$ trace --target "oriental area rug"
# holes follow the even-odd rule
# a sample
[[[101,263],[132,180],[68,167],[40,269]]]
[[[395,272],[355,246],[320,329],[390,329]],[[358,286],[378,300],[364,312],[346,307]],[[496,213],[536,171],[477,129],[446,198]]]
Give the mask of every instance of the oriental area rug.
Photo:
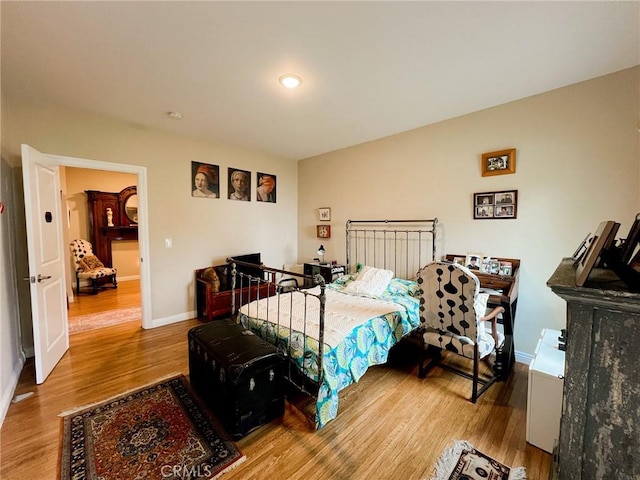
[[[511,468],[499,462],[485,454],[475,449],[469,442],[463,441],[454,441],[452,446],[443,453],[436,464],[434,473],[431,477],[431,480],[526,480],[526,471],[523,467]]]
[[[68,324],[69,334],[73,334],[119,324],[134,321],[141,321],[141,307],[132,307],[95,313],[69,317]]]
[[[59,478],[63,480],[73,479],[112,480],[194,478],[215,479],[244,461],[245,457],[230,439],[219,423],[200,402],[192,391],[186,377],[178,375],[94,405],[61,414],[62,418]]]

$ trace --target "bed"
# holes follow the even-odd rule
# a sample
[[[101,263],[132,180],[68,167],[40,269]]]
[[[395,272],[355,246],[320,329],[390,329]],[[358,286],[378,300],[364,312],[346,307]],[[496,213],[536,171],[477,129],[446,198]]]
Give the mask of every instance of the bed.
[[[247,302],[239,298],[239,308],[232,306],[242,324],[279,348],[288,360],[285,376],[292,391],[310,397],[315,405],[311,419],[318,430],[337,416],[340,391],[361,378],[370,366],[386,363],[390,348],[419,326],[419,291],[415,278],[420,267],[435,259],[437,219],[425,220],[349,220],[346,225],[346,274],[329,285],[318,275],[313,278],[314,288],[297,288],[310,278],[298,273],[262,266],[263,274],[255,277],[237,272],[232,276],[232,288],[240,288],[257,283],[271,283],[265,279],[277,274],[276,295]],[[242,263],[229,258],[233,273]]]

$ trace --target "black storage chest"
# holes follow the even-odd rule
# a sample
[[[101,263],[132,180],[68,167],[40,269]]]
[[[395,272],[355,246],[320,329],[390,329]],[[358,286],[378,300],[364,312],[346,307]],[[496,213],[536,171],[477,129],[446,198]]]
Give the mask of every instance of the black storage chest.
[[[275,347],[231,320],[219,320],[191,329],[188,333],[190,382],[194,388],[203,398],[234,439],[241,438],[256,428],[284,414],[284,381],[283,377],[284,359]]]

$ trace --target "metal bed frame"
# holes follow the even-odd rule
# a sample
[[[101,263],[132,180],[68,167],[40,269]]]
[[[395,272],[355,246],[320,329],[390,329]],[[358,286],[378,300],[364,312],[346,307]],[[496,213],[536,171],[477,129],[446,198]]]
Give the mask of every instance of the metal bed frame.
[[[263,284],[269,284],[267,291],[276,292],[273,296],[264,297],[266,302],[274,302],[277,306],[277,319],[266,319],[275,324],[277,347],[286,359],[285,377],[290,388],[289,396],[300,394],[316,399],[323,380],[324,332],[326,295],[324,278],[319,275],[311,276],[261,265],[262,276],[259,278],[237,271],[237,266],[252,267],[256,265],[228,258],[232,274],[232,316],[237,319],[239,307],[249,302],[250,298],[243,298],[244,287]],[[413,280],[422,266],[436,258],[436,236],[437,218],[426,220],[347,220],[346,225],[346,253],[347,273],[354,273],[357,265],[368,265],[374,267],[394,270],[395,277]],[[282,327],[292,331],[291,319],[287,325],[280,324],[280,316],[281,295],[298,292],[304,296],[305,308],[308,302],[319,302],[319,326],[317,364],[317,380],[313,380],[311,372],[304,361],[301,369],[294,359],[291,342],[282,342],[277,333]],[[304,286],[310,280],[319,287],[319,295],[298,287],[298,278]],[[305,351],[309,337],[306,330],[306,307],[305,309],[304,328],[302,332]],[[266,278],[273,278],[272,274],[286,276],[285,280],[274,282]]]

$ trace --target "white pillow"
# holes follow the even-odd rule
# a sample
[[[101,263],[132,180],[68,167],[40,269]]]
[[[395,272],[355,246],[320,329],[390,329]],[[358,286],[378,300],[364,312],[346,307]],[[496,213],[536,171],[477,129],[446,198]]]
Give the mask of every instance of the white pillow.
[[[345,287],[345,291],[351,293],[371,295],[377,296],[382,294],[389,284],[394,275],[393,271],[366,266],[364,266],[357,276],[355,280],[351,282]]]

